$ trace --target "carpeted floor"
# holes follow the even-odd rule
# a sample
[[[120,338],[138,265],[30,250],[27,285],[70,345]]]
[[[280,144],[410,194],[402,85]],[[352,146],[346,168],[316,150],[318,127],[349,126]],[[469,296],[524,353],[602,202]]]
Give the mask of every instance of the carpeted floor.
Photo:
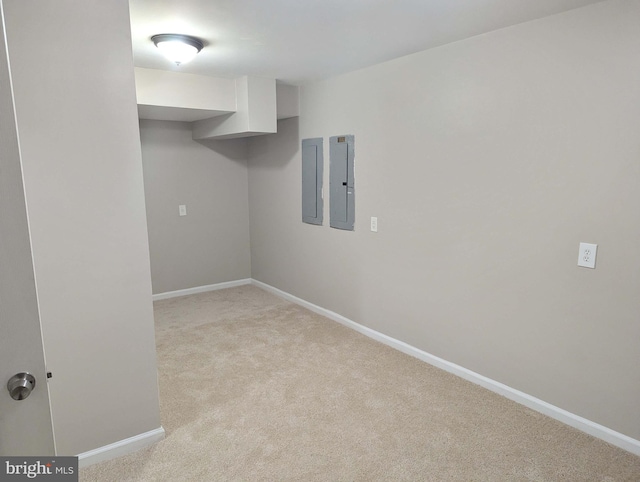
[[[162,422],[168,434],[161,443],[127,456],[80,470],[81,481],[429,481],[640,481],[640,458],[372,340],[349,329],[252,286],[245,286],[156,302],[155,309]]]

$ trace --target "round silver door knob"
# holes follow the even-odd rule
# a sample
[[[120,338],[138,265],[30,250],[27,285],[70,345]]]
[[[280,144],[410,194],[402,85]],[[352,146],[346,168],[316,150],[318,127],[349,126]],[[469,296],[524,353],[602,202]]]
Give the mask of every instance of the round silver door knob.
[[[7,384],[7,388],[12,399],[17,400],[24,400],[30,395],[36,384],[35,378],[30,373],[25,372],[19,373],[10,378]]]

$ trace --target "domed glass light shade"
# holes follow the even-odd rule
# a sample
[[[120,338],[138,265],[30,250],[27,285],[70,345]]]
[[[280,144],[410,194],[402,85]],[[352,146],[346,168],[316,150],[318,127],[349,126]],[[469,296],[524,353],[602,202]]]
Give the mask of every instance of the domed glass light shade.
[[[204,46],[202,41],[195,37],[178,34],[158,34],[150,38],[167,59],[179,65],[186,63],[193,59]]]

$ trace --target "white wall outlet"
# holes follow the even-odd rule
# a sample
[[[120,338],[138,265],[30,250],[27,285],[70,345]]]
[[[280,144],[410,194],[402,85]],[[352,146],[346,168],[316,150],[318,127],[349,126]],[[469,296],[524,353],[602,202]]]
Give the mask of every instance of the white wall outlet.
[[[579,249],[578,266],[590,268],[595,268],[596,256],[597,248],[597,244],[584,243],[580,242]]]
[[[186,205],[179,205],[179,215],[182,216],[186,216],[187,214]]]
[[[372,232],[377,232],[378,230],[378,222],[377,217],[371,217],[371,226],[370,228]]]

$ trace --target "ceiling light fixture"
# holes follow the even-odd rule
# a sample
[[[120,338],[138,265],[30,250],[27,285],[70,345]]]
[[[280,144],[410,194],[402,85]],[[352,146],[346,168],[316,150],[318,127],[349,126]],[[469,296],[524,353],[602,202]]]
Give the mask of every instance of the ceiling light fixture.
[[[179,65],[186,63],[193,59],[204,46],[203,42],[198,38],[186,35],[176,34],[159,34],[151,37],[151,39],[165,57]]]

